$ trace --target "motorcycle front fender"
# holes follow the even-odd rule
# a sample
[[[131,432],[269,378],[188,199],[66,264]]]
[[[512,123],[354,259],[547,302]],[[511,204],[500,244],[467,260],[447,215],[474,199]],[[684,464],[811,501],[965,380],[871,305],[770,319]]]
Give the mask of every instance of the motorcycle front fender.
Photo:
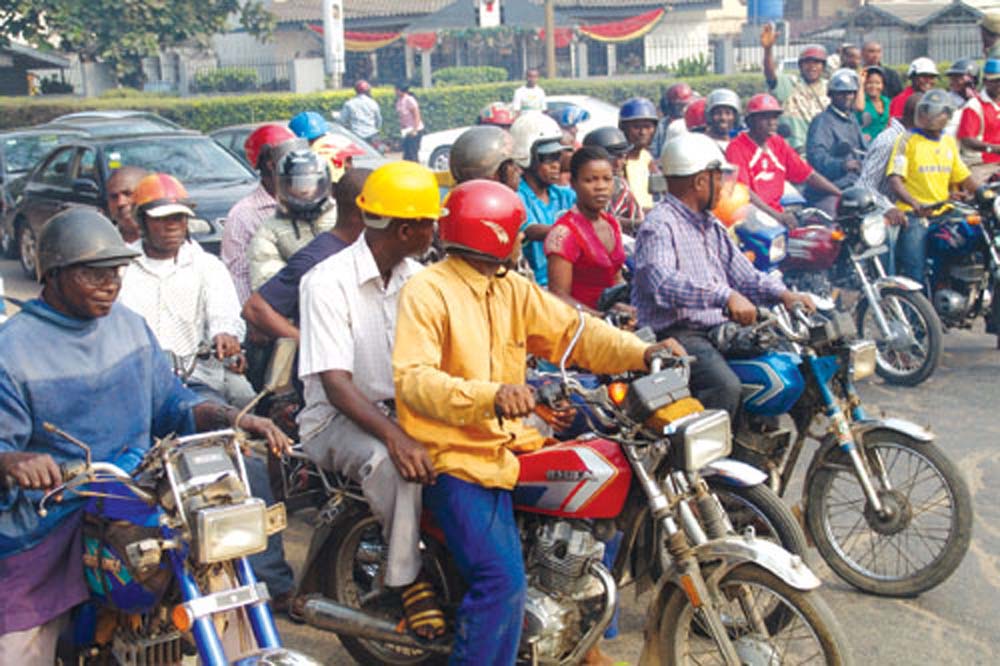
[[[919,282],[906,277],[895,275],[877,278],[873,284],[880,294],[887,288],[893,288],[911,292],[917,292],[922,291],[922,287]]]
[[[897,418],[884,418],[880,419],[867,419],[856,421],[851,425],[856,440],[862,440],[865,434],[877,430],[887,430],[901,434],[919,443],[933,443],[934,435],[928,430],[908,420]]]
[[[728,458],[724,458],[711,463],[700,470],[700,474],[704,478],[712,477],[727,486],[744,488],[756,486],[766,483],[768,478],[767,474],[749,464]]]

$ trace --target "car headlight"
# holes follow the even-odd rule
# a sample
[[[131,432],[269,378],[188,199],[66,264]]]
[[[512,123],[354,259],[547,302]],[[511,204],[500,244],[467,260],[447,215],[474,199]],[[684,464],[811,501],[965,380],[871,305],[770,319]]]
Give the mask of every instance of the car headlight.
[[[188,220],[188,230],[190,234],[196,236],[210,234],[213,230],[211,224],[203,218],[191,217]]]
[[[887,232],[883,214],[880,212],[874,212],[867,215],[863,218],[860,229],[862,240],[870,247],[877,247],[882,245],[886,242]]]
[[[773,239],[769,249],[769,259],[770,263],[774,264],[778,263],[784,259],[787,253],[787,236],[783,234]]]
[[[707,410],[697,415],[681,419],[665,429],[671,440],[671,463],[674,469],[682,469],[688,472],[694,472],[714,461],[728,456],[731,451],[731,428],[729,415],[723,410]]]
[[[206,508],[196,512],[196,524],[195,537],[196,557],[199,563],[206,564],[228,560],[264,551],[267,544],[266,510],[263,500],[256,498],[250,498],[238,504]]]
[[[850,375],[853,381],[858,381],[874,374],[876,369],[877,355],[877,350],[876,345],[873,341],[867,340],[862,340],[851,343],[849,350],[849,363]]]
[[[1000,197],[996,197],[993,202],[993,211],[995,218],[1000,219]]]

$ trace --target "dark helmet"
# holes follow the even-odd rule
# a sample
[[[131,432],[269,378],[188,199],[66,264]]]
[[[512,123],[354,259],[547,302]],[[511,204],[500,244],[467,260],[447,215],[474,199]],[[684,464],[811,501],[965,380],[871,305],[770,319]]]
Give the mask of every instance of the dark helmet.
[[[582,145],[587,146],[598,146],[604,148],[607,152],[613,156],[617,156],[627,153],[632,147],[628,141],[624,133],[618,128],[610,126],[596,128],[590,132],[583,138]]]
[[[946,75],[963,75],[967,76],[976,84],[978,84],[980,73],[979,65],[976,59],[972,58],[962,58],[954,61],[946,72]]]
[[[868,189],[858,186],[852,186],[843,190],[837,209],[838,215],[842,216],[853,215],[860,215],[865,213],[875,205],[874,197]]]
[[[508,132],[496,126],[483,125],[470,128],[461,134],[452,145],[449,161],[449,168],[456,182],[460,183],[476,179],[494,179],[497,171],[504,162],[513,159],[513,140]]]
[[[113,223],[96,209],[80,206],[70,208],[53,216],[44,226],[39,234],[36,256],[37,279],[41,283],[47,274],[54,269],[80,264],[103,267],[121,266],[127,264],[141,253],[126,245]]]
[[[315,218],[322,210],[329,197],[331,190],[331,176],[328,162],[311,150],[298,149],[285,154],[280,160],[277,171],[276,192],[276,199],[288,214],[294,217]]]

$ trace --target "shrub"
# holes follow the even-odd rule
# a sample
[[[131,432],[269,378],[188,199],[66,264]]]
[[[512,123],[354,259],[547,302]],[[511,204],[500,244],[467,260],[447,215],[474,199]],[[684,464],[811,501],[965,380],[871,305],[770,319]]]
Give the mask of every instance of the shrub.
[[[74,92],[73,87],[70,83],[65,83],[52,76],[53,77],[43,78],[40,83],[40,90],[42,95],[55,94],[70,94]]]
[[[439,69],[433,72],[434,86],[445,86],[472,85],[486,83],[504,82],[508,80],[507,70],[499,67],[484,66],[478,67],[447,67]]]
[[[194,91],[199,92],[242,92],[258,88],[258,78],[256,70],[252,68],[234,67],[228,67],[200,72],[194,77]]]

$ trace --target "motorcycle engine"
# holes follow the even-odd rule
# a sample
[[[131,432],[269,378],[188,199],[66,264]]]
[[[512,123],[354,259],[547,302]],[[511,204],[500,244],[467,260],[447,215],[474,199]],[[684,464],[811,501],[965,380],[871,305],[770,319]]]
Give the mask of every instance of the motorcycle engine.
[[[528,585],[524,627],[521,642],[521,651],[530,655],[534,645],[534,653],[542,660],[557,660],[570,651],[581,636],[581,624],[586,612],[586,602],[604,594],[603,585],[587,570],[591,562],[600,562],[604,554],[604,544],[595,538],[590,529],[578,528],[568,521],[545,522],[539,530],[528,557]]]
[[[934,292],[934,307],[942,319],[948,322],[954,322],[963,319],[969,306],[969,302],[967,298],[959,292],[949,289],[940,289]]]

